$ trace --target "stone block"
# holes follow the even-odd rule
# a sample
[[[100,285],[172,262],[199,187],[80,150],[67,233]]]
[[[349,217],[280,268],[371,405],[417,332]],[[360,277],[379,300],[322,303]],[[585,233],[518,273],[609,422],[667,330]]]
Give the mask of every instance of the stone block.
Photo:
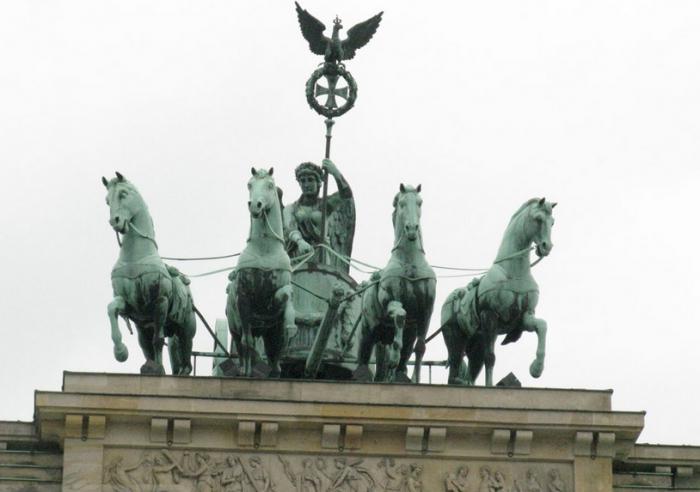
[[[409,451],[423,451],[423,445],[424,427],[413,427],[411,426],[407,428],[406,433],[405,448]]]
[[[491,444],[491,454],[508,454],[509,450],[511,431],[506,429],[494,429],[492,433]]]
[[[613,458],[615,455],[615,434],[607,432],[602,432],[598,434],[598,441],[596,451],[596,455],[600,457],[604,457]]]
[[[164,418],[152,418],[151,421],[150,434],[150,438],[151,442],[164,443],[167,441],[168,419]]]
[[[261,425],[260,442],[260,446],[265,447],[272,447],[277,445],[278,441],[278,436],[279,424],[275,422],[263,422]]]
[[[90,415],[88,418],[88,433],[87,437],[90,439],[102,439],[105,437],[106,421],[106,417],[102,416]]]
[[[363,426],[359,425],[347,425],[346,427],[345,440],[344,445],[345,449],[353,450],[360,449],[362,446]]]
[[[83,427],[83,416],[81,415],[70,414],[65,416],[65,432],[64,434],[66,438],[81,438],[83,434],[82,425]]]
[[[531,451],[531,447],[533,436],[533,432],[528,430],[517,430],[515,433],[515,438],[513,448],[513,455],[529,455]]]
[[[445,450],[446,442],[446,437],[447,429],[444,427],[432,427],[429,429],[428,440],[428,451],[435,452],[441,452]]]
[[[340,440],[341,432],[341,426],[338,424],[325,424],[323,426],[321,442],[321,447],[327,449],[335,448],[334,449],[339,448],[341,444]]]
[[[191,442],[191,421],[188,419],[174,419],[173,424],[173,435],[172,437],[173,443],[186,444]]]
[[[238,445],[242,447],[253,447],[255,444],[255,439],[256,423],[252,421],[239,421],[238,425],[238,429],[237,436]]]
[[[693,467],[691,466],[678,466],[676,469],[676,476],[684,478],[692,477],[694,473]]]
[[[574,443],[574,456],[591,456],[593,453],[592,447],[593,443],[593,432],[577,432]]]

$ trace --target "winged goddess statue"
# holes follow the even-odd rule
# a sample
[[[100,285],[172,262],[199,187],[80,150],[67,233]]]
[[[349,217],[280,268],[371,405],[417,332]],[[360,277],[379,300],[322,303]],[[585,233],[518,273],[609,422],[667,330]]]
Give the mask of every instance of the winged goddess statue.
[[[324,56],[326,63],[338,64],[344,60],[352,59],[355,55],[356,50],[366,45],[374,35],[381,21],[383,12],[378,14],[363,22],[357,24],[347,31],[347,39],[340,40],[340,31],[343,27],[341,21],[337,16],[333,22],[333,29],[331,39],[323,35],[326,26],[295,2],[298,18],[303,36],[308,41],[310,50],[315,54]]]

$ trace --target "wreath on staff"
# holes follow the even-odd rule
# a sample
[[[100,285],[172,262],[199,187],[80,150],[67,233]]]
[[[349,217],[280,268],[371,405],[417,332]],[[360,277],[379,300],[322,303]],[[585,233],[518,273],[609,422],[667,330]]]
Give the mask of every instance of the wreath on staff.
[[[357,96],[357,84],[349,71],[345,70],[342,64],[334,65],[330,67],[326,64],[314,71],[306,83],[306,98],[309,105],[315,111],[319,114],[328,118],[338,117],[344,114],[353,107]],[[348,85],[348,96],[344,105],[333,108],[329,108],[319,103],[316,99],[316,82],[322,77],[327,76],[333,76],[337,75],[345,80]]]

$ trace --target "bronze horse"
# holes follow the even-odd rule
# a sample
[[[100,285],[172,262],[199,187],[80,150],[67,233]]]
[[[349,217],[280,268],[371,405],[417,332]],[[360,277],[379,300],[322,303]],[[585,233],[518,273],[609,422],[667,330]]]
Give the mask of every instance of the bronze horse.
[[[356,379],[369,380],[368,364],[374,347],[377,369],[374,381],[410,381],[407,375],[407,363],[415,347],[416,358],[413,380],[420,383],[420,367],[425,348],[425,338],[435,301],[436,277],[425,257],[420,222],[422,200],[420,196],[421,186],[415,188],[401,184],[399,193],[394,197],[392,218],[395,239],[391,257],[387,265],[373,277],[375,283],[362,294],[362,328],[357,369],[355,373]]]
[[[554,221],[551,213],[556,204],[533,198],[521,206],[511,219],[503,238],[497,257],[492,266],[484,276],[474,280],[465,288],[457,289],[450,294],[442,307],[441,322],[443,337],[448,350],[449,375],[448,383],[473,385],[483,366],[486,368],[485,386],[492,386],[495,361],[494,345],[498,335],[507,335],[502,344],[518,341],[523,331],[537,332],[538,340],[536,356],[530,367],[530,374],[536,378],[542,374],[544,363],[547,323],[534,315],[539,296],[539,289],[531,273],[530,252],[534,242],[536,254],[541,258],[549,254],[552,248],[551,231]],[[465,353],[468,359],[467,368],[462,367]]]
[[[116,177],[109,180],[103,177],[102,181],[108,192],[106,200],[110,210],[110,224],[117,233],[122,235],[120,254],[111,274],[114,297],[108,308],[115,358],[122,363],[128,358],[128,349],[123,342],[117,319],[119,315],[136,323],[139,344],[147,361],[141,368],[141,373],[163,374],[162,351],[165,336],[169,338],[168,346],[172,370],[175,375],[188,375],[192,369],[191,362],[192,342],[196,329],[195,315],[188,279],[173,267],[166,265],[159,256],[151,217],[143,199],[135,187],[120,174],[116,172]]]
[[[247,245],[240,256],[236,268],[229,276],[226,311],[230,331],[239,355],[242,375],[251,377],[254,364],[258,358],[255,339],[259,337],[263,339],[268,364],[271,368],[269,377],[279,377],[281,371],[280,362],[281,352],[285,345],[285,332],[292,333],[296,332],[294,307],[292,303],[291,268],[290,259],[286,251],[283,236],[281,194],[272,177],[274,168],[267,170],[251,168],[252,176],[248,183],[249,195],[248,207],[251,219],[250,231]]]

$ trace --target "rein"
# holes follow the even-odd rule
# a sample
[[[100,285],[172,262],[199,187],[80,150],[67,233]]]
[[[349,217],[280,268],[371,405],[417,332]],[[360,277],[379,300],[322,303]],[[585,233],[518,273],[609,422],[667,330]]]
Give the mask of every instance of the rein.
[[[284,245],[285,243],[284,239],[274,231],[269,221],[268,215],[264,210],[262,214],[265,220],[266,225],[273,237],[279,241]]]
[[[141,237],[150,241],[155,245],[156,249],[158,249],[158,245],[154,238],[151,237],[144,233],[137,227],[131,222],[127,222],[127,228],[131,228]],[[116,236],[118,244],[121,249],[122,243],[119,234],[119,232],[115,231]]]

